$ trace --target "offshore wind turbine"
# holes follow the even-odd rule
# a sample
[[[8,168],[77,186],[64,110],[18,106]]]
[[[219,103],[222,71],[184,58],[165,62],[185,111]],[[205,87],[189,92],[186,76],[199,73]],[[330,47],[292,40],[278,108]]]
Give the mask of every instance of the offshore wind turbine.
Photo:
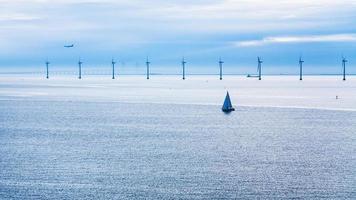
[[[182,79],[185,80],[185,68],[186,62],[184,57],[183,56],[182,63],[182,77],[183,75]]]
[[[83,63],[80,58],[79,59],[78,63],[79,71],[78,79],[81,79],[82,77],[82,68],[81,70],[82,66]]]
[[[222,73],[223,62],[224,63],[221,59],[220,57],[219,61],[220,75],[220,80],[222,80],[222,75],[223,71]]]
[[[49,79],[49,65],[50,63],[47,58],[45,65],[46,63],[46,79]]]
[[[263,79],[261,78],[262,74],[262,64],[263,62],[259,56],[258,59],[258,66],[257,71],[258,69],[258,74],[259,80]]]
[[[303,66],[304,60],[302,60],[302,56],[300,56],[299,59],[300,75],[300,80],[303,80]]]
[[[146,75],[147,79],[149,79],[150,71],[150,63],[148,57],[146,59]]]
[[[346,81],[346,62],[348,62],[348,59],[347,61],[345,57],[342,57],[342,61],[343,73],[343,81]]]
[[[113,58],[111,64],[112,62],[112,79],[115,79],[115,65],[116,63],[114,59]]]

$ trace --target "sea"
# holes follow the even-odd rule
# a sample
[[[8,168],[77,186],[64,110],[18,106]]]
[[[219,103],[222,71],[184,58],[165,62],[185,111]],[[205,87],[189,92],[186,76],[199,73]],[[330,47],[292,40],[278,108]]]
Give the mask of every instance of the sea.
[[[218,105],[189,105],[150,103],[98,102],[72,101],[67,100],[59,101],[34,100],[29,98],[20,100],[0,100],[0,199],[356,199],[356,112],[352,111],[294,108],[286,108],[238,106],[235,112],[224,114]]]

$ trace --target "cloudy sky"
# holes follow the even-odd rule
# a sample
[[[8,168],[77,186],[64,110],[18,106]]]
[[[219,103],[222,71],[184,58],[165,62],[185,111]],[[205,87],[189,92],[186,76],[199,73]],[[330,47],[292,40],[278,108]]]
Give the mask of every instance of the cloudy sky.
[[[225,62],[227,71],[231,73],[247,73],[255,71],[256,57],[261,56],[264,61],[264,71],[268,73],[297,73],[298,56],[302,55],[305,61],[305,71],[311,73],[339,73],[341,66],[341,55],[345,56],[349,59],[350,71],[356,73],[356,59],[356,0],[216,0],[153,0],[147,1],[137,0],[0,0],[0,68],[8,70],[24,67],[42,67],[47,57],[57,69],[67,69],[73,67],[80,56],[88,67],[98,68],[108,66],[113,56],[123,68],[137,70],[142,69],[147,55],[152,62],[152,68],[157,72],[175,72],[180,70],[180,59],[184,56],[193,72],[202,72],[213,73],[217,66],[217,60],[221,57]],[[67,50],[63,45],[74,43],[75,47]]]

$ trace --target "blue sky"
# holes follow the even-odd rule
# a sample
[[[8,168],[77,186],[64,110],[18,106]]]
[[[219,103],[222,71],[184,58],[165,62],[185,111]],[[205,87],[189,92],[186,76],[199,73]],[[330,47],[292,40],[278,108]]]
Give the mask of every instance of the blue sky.
[[[298,57],[304,55],[306,73],[339,73],[341,68],[341,56],[345,55],[349,61],[349,72],[356,73],[356,45],[356,0],[341,0],[337,1],[325,0],[293,0],[198,0],[194,1],[180,0],[152,0],[148,1],[130,0],[14,0],[8,1],[0,0],[0,66],[2,71],[28,68],[42,70],[43,64],[47,56],[56,70],[73,69],[78,59],[82,58],[87,68],[99,69],[109,67],[112,56],[117,60],[124,71],[143,72],[146,56],[150,56],[153,72],[180,73],[180,59],[185,56],[192,73],[215,73],[217,66],[217,62],[220,56],[224,60],[227,73],[251,73],[255,71],[257,55],[264,59],[264,71],[268,73],[297,73]],[[65,49],[62,45],[75,43],[74,49]]]

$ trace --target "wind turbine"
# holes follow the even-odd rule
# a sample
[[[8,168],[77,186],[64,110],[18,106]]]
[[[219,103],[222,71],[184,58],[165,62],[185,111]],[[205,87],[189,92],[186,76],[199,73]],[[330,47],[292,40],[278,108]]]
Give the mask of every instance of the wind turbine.
[[[47,60],[45,64],[46,64],[46,78],[49,79],[49,66],[50,62]]]
[[[304,60],[302,60],[302,56],[300,56],[299,60],[300,74],[300,80],[303,80],[303,66]]]
[[[146,71],[147,69],[146,73],[147,79],[149,79],[150,71],[149,66],[150,68],[150,63],[148,57],[146,59],[146,67],[147,67]]]
[[[343,71],[343,81],[346,81],[346,62],[348,62],[348,59],[347,61],[345,57],[342,57],[342,61]]]
[[[221,59],[220,57],[219,61],[220,73],[220,80],[222,80],[222,71],[223,63],[224,63]]]
[[[114,59],[113,58],[111,64],[112,62],[112,79],[115,79],[115,65],[116,63]]]
[[[258,66],[257,71],[258,69],[258,74],[259,80],[263,79],[261,78],[262,72],[262,64],[263,62],[259,56],[258,59]]]
[[[78,64],[79,70],[79,74],[78,78],[80,79],[82,78],[81,74],[82,76],[82,70],[81,70],[83,62],[82,62],[80,58],[79,59]]]
[[[183,56],[182,63],[182,69],[183,71],[182,72],[183,78],[181,79],[185,80],[185,66],[186,62],[184,57]]]

